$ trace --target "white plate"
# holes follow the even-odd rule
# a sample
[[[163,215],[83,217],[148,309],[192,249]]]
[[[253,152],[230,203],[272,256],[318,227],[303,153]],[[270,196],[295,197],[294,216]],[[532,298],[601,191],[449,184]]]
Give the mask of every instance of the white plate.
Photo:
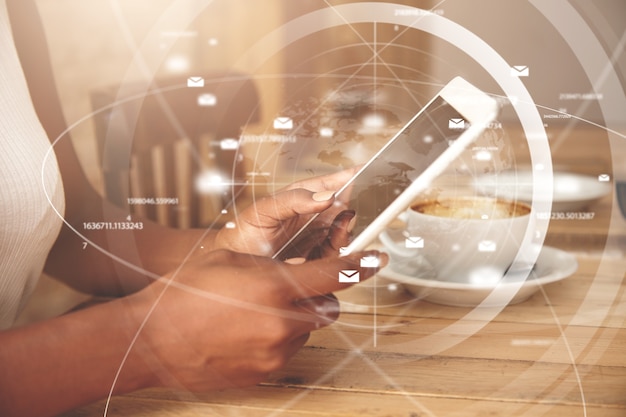
[[[581,210],[610,193],[612,188],[608,182],[601,182],[596,178],[578,174],[563,172],[553,172],[553,189],[552,212],[569,212]],[[508,171],[496,175],[490,174],[477,177],[473,184],[477,191],[483,194],[509,199],[516,199],[531,203],[533,190],[532,171]]]
[[[479,306],[484,307],[492,307],[519,303],[527,299],[538,290],[540,286],[561,280],[573,274],[578,269],[578,264],[574,255],[555,248],[543,246],[530,275],[526,272],[520,275],[512,274],[507,274],[506,280],[502,280],[495,284],[482,286],[465,283],[457,283],[417,277],[421,272],[413,266],[411,271],[407,271],[409,267],[391,261],[388,265],[379,272],[379,276],[401,283],[414,297],[438,304],[467,307]]]

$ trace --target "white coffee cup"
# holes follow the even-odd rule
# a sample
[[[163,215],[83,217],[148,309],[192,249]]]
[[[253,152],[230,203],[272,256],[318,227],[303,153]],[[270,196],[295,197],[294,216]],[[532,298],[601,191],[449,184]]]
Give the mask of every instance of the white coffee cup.
[[[427,269],[433,274],[431,278],[443,281],[463,283],[481,286],[489,286],[498,282],[504,275],[518,253],[530,219],[530,207],[526,203],[509,201],[490,197],[469,196],[442,198],[417,202],[401,215],[400,219],[407,224],[400,234],[387,230],[380,235],[381,241],[391,256],[393,262],[414,262],[416,266],[416,274]]]

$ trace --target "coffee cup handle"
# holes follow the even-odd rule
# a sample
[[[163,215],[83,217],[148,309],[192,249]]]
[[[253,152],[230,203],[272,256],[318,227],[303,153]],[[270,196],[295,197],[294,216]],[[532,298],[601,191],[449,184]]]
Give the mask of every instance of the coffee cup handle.
[[[390,252],[391,254],[402,258],[407,257],[414,257],[416,254],[415,250],[409,249],[400,244],[390,236],[387,230],[383,230],[379,235],[379,239],[384,246],[386,250]],[[402,212],[397,218],[405,223],[407,223],[408,217],[407,212]]]

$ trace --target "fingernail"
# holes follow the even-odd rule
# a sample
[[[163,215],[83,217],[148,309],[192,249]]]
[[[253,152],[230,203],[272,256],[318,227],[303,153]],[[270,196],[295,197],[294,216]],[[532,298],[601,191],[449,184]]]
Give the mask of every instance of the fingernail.
[[[322,303],[315,305],[314,310],[316,314],[323,317],[327,317],[331,318],[336,316],[339,314],[340,310],[339,304],[335,301],[326,301]]]
[[[298,257],[294,258],[291,258],[284,261],[284,262],[289,264],[296,265],[302,264],[306,262],[306,258],[302,257]]]
[[[356,224],[356,219],[357,221],[356,214],[350,221],[348,225],[347,226],[347,230],[348,232],[352,232]]]
[[[312,196],[313,200],[317,201],[318,202],[327,201],[334,197],[335,192],[333,191],[328,190],[326,191],[318,192],[313,194]]]
[[[383,252],[379,252],[377,255],[377,256],[379,260],[379,267],[382,268],[386,266],[389,262],[389,257],[387,253]]]

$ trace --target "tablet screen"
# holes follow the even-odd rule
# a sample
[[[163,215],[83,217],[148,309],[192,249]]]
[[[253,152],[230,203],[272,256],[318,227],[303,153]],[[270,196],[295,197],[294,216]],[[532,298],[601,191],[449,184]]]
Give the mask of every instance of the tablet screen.
[[[336,194],[338,199],[349,195],[347,208],[355,210],[357,221],[352,233],[352,240],[357,236],[381,213],[433,162],[449,147],[450,143],[458,138],[468,126],[468,122],[439,95],[432,102],[363,167],[361,171]],[[309,222],[292,240],[279,251],[275,257],[282,259],[284,254],[289,257],[305,256],[311,246],[301,243],[314,241],[316,236],[324,235],[320,230],[309,226],[313,222]]]

